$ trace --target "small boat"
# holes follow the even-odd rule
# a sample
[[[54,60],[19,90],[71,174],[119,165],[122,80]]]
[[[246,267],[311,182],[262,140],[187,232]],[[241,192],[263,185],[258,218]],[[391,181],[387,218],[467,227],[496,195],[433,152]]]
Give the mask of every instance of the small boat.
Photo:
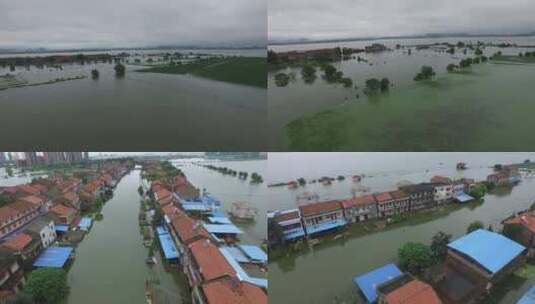
[[[254,221],[258,213],[258,209],[250,206],[251,205],[247,202],[244,201],[240,202],[234,202],[232,205],[231,209],[228,213],[234,218],[238,220],[247,221]]]
[[[458,162],[456,166],[457,170],[466,170],[467,168],[467,167],[466,163],[462,162]]]
[[[292,182],[288,182],[288,188],[291,189],[296,189],[298,187],[298,183],[295,181],[290,181]]]
[[[153,265],[157,263],[157,261],[155,257],[153,256],[151,257],[147,257],[146,261],[145,259],[146,264],[151,265]]]

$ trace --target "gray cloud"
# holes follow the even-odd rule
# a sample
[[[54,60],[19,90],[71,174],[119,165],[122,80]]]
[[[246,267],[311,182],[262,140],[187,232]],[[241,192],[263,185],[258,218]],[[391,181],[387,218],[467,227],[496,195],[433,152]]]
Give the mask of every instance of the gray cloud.
[[[268,13],[268,28],[270,40],[288,39],[320,39],[412,35],[431,33],[476,33],[481,34],[530,32],[535,30],[535,19],[532,14],[535,10],[535,1],[531,0],[376,0],[269,0]]]
[[[267,9],[266,0],[112,0],[93,0],[89,1],[67,0],[26,0],[22,1],[0,1],[0,48],[19,47],[75,48],[82,47],[120,47],[170,45],[199,45],[214,46],[219,45],[230,46],[234,44],[265,44],[267,37],[267,26],[266,19]]]

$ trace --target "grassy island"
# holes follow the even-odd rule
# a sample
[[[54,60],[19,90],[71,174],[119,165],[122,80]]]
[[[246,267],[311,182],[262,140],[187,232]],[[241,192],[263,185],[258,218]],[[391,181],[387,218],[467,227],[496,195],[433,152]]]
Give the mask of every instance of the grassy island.
[[[210,79],[232,83],[265,88],[267,87],[266,71],[267,67],[265,58],[257,57],[211,57],[213,58],[201,59],[194,62],[185,64],[172,64],[160,65],[140,70],[138,72],[163,73],[168,74],[189,74]]]

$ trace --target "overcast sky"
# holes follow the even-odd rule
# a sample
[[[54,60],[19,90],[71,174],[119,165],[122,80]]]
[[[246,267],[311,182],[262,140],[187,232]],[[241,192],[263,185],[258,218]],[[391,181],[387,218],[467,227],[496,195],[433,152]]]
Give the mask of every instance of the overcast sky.
[[[83,0],[23,0],[17,1],[1,0],[0,5],[0,48],[21,47],[68,48],[99,47],[126,47],[168,45],[219,45],[230,46],[234,44],[265,44],[267,36],[267,24],[266,19],[267,9],[266,0]]]
[[[330,0],[269,0],[268,28],[270,40],[297,39],[361,38],[383,36],[415,35],[429,33],[501,33],[535,32],[535,0]]]

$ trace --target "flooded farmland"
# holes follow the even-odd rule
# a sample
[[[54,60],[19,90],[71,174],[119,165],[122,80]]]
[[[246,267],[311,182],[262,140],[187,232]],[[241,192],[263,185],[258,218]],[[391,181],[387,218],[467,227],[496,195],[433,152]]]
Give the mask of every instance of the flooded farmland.
[[[530,81],[535,75],[535,65],[497,62],[492,61],[472,66],[461,73],[447,73],[446,68],[449,63],[457,63],[464,58],[474,56],[474,50],[468,50],[465,55],[460,47],[453,55],[440,48],[416,49],[416,45],[439,43],[478,42],[489,44],[512,43],[518,47],[506,47],[488,46],[482,48],[483,55],[490,56],[499,51],[506,55],[514,55],[535,49],[521,46],[535,46],[535,37],[493,37],[453,38],[362,41],[333,43],[270,46],[275,52],[341,47],[362,48],[373,43],[381,43],[393,50],[384,52],[356,54],[365,60],[352,59],[333,63],[336,68],[353,81],[353,86],[346,88],[339,84],[328,83],[319,77],[310,85],[302,80],[300,67],[289,67],[282,71],[291,75],[293,80],[285,87],[279,87],[275,84],[274,75],[282,70],[271,70],[268,77],[269,127],[271,146],[276,149],[305,150],[406,151],[436,150],[457,151],[492,151],[505,147],[509,150],[523,150],[535,144],[529,132],[534,127],[528,114],[534,110],[530,95]],[[363,91],[366,79],[388,77],[392,85],[388,93],[368,97]],[[413,78],[423,65],[432,66],[436,73],[434,81],[414,82]]]

